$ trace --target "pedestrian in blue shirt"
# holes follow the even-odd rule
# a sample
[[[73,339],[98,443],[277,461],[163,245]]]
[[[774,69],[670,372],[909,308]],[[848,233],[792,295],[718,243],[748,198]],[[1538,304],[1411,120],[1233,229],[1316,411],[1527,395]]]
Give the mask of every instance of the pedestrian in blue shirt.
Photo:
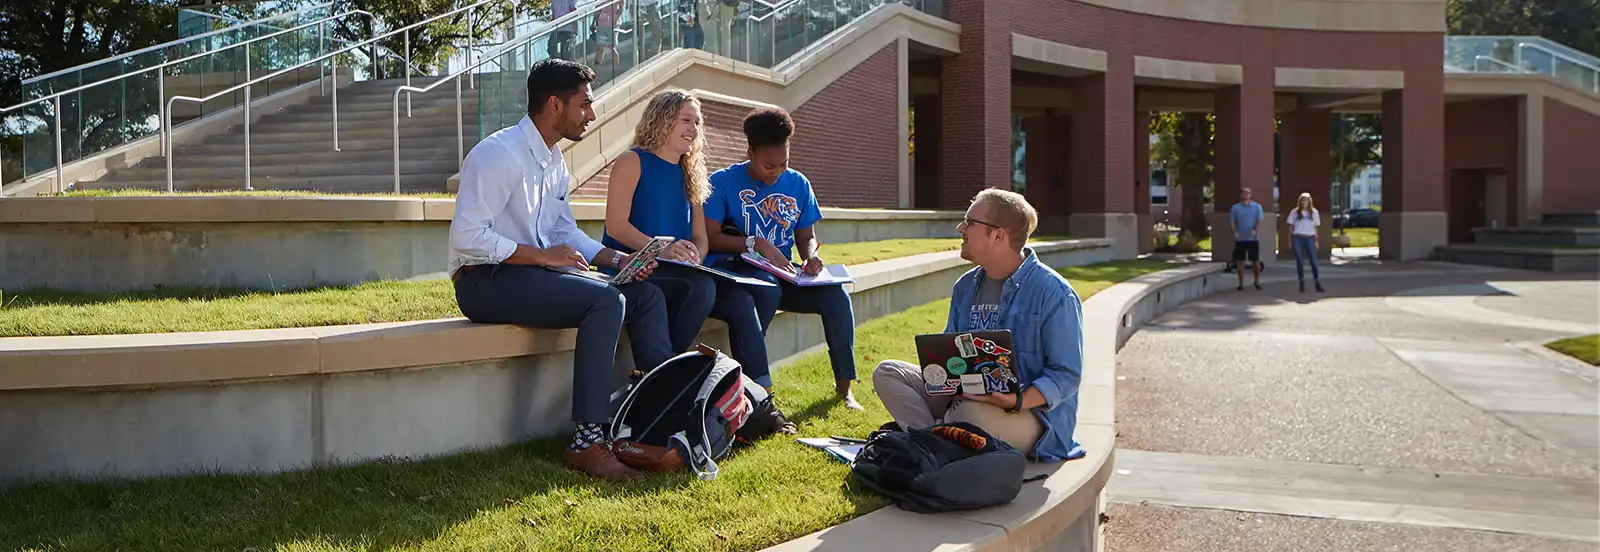
[[[733,357],[755,381],[770,389],[772,383],[764,336],[777,310],[820,315],[836,382],[836,396],[848,409],[863,409],[851,391],[856,375],[854,348],[855,324],[852,301],[842,285],[796,286],[739,259],[740,255],[750,251],[784,270],[815,275],[824,268],[814,227],[822,217],[811,184],[803,174],[789,167],[789,142],[796,126],[788,113],[780,109],[759,109],[748,114],[743,121],[749,160],[718,171],[711,176],[712,196],[705,206],[705,219],[712,253],[710,262],[724,269],[778,284],[774,287],[755,287],[718,280],[717,301],[711,316],[728,321]],[[756,325],[735,323],[731,318],[753,309],[759,319]]]
[[[685,91],[662,91],[650,99],[634,133],[633,146],[613,163],[608,183],[605,225],[601,244],[630,254],[647,245],[653,237],[663,236],[677,239],[661,252],[660,258],[691,264],[701,264],[708,249],[703,214],[704,204],[711,192],[704,162],[703,122],[699,101]],[[689,268],[662,262],[649,279],[665,294],[671,350],[681,353],[690,349],[711,312],[716,290],[712,275]]]
[[[1244,286],[1244,264],[1247,259],[1253,267],[1254,279],[1254,289],[1262,290],[1259,280],[1261,269],[1259,259],[1259,226],[1265,215],[1260,204],[1252,201],[1252,191],[1245,187],[1241,191],[1241,200],[1230,208],[1230,225],[1235,238],[1235,244],[1232,255],[1233,262],[1237,264],[1239,285],[1236,289],[1242,291]]]
[[[945,333],[1009,329],[1013,337],[1015,367],[1022,392],[951,396],[930,396],[921,366],[898,360],[883,360],[873,374],[876,393],[901,429],[924,428],[942,422],[964,421],[977,425],[1036,461],[1061,461],[1084,457],[1084,449],[1074,438],[1079,387],[1083,372],[1082,305],[1074,289],[1062,275],[1039,261],[1034,251],[1025,245],[1037,225],[1037,212],[1020,193],[989,188],[977,195],[957,229],[962,236],[961,257],[978,265],[958,279],[953,289]]]

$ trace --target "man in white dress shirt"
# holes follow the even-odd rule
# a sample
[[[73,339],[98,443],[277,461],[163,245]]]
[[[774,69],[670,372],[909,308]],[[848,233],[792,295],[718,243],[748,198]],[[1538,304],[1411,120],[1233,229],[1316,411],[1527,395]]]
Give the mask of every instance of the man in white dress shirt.
[[[527,80],[529,114],[516,125],[496,132],[475,146],[465,160],[450,232],[450,267],[458,304],[466,317],[476,322],[512,324],[536,328],[578,328],[574,362],[572,419],[578,427],[565,456],[570,466],[591,475],[613,480],[632,479],[642,475],[619,462],[612,454],[604,426],[610,414],[610,395],[621,386],[621,377],[612,363],[622,328],[626,323],[636,367],[646,369],[659,365],[671,356],[664,299],[658,288],[644,280],[650,271],[642,271],[635,281],[618,287],[566,272],[591,267],[621,267],[631,258],[602,245],[578,229],[568,200],[571,178],[557,143],[562,138],[577,141],[595,117],[591,99],[592,69],[576,63],[552,58],[533,65]]]

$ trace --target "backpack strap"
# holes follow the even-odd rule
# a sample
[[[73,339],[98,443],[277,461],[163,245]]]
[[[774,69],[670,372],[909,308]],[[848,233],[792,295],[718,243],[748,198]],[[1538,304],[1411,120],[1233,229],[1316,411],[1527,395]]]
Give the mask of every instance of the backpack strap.
[[[685,431],[680,431],[670,438],[671,445],[679,449],[682,454],[689,460],[687,463],[690,469],[694,471],[699,479],[705,481],[711,481],[717,478],[720,471],[719,467],[704,446],[690,446]]]

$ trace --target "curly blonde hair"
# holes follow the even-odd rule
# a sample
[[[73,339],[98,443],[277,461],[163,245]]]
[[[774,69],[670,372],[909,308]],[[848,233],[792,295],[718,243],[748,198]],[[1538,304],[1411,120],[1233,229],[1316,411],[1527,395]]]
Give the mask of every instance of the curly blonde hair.
[[[698,107],[701,103],[692,95],[682,90],[671,90],[657,93],[649,101],[634,133],[634,146],[655,152],[667,141],[669,132],[675,124],[679,112],[686,103],[692,102]],[[702,119],[701,127],[689,149],[677,162],[684,172],[684,186],[685,194],[693,205],[701,205],[710,197],[711,189],[705,163],[705,139],[704,124]]]

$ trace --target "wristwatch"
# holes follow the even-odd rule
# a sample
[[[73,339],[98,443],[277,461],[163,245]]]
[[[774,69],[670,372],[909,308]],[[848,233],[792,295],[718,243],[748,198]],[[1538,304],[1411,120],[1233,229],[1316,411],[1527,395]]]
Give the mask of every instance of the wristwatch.
[[[619,251],[614,251],[613,262],[613,266],[621,270],[625,255]]]
[[[756,252],[754,248],[756,243],[756,236],[751,235],[746,237],[745,243],[747,251],[752,253]]]
[[[1007,412],[1018,413],[1022,410],[1023,398],[1023,393],[1024,389],[1019,389],[1015,395],[1016,397],[1016,404],[1011,408],[1006,409]]]

